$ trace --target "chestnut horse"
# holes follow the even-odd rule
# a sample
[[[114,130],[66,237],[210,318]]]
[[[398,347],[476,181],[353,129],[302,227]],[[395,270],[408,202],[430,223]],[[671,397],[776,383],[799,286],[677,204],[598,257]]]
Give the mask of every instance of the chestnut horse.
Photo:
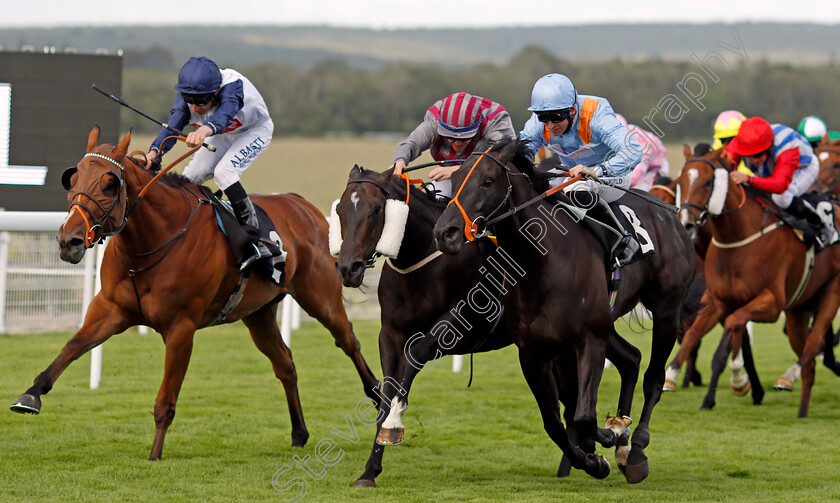
[[[97,125],[88,136],[87,154],[64,174],[70,210],[57,235],[62,259],[77,264],[89,248],[104,235],[115,235],[105,250],[101,272],[101,289],[89,306],[82,327],[72,336],[50,366],[35,379],[34,383],[11,408],[18,412],[40,413],[42,395],[48,393],[67,366],[87,351],[134,325],[146,325],[160,332],[165,346],[165,374],[154,405],[155,434],[149,459],[161,459],[165,434],[175,415],[177,399],[190,359],[195,331],[216,322],[228,323],[243,319],[257,348],[270,359],[275,375],[283,384],[291,418],[293,446],[303,446],[308,438],[297,389],[297,376],[289,348],[283,342],[275,319],[278,302],[287,294],[292,295],[304,310],[324,325],[356,366],[367,395],[378,402],[374,389],[378,383],[365,361],[342,304],[341,289],[328,248],[328,225],[321,211],[297,195],[254,196],[253,200],[269,214],[288,253],[285,265],[285,285],[281,288],[262,275],[253,274],[248,280],[240,303],[222,319],[218,318],[241,278],[225,235],[219,227],[214,209],[198,187],[182,177],[168,175],[152,182],[155,174],[143,168],[144,164],[127,155],[130,132],[114,147],[106,144],[98,145],[99,129]]]
[[[816,148],[815,152],[820,162],[820,170],[818,178],[811,187],[810,191],[816,192],[837,199],[840,195],[840,139],[836,140],[829,140],[827,135]]]
[[[399,444],[404,440],[404,428],[401,419],[408,405],[408,396],[414,379],[427,362],[445,355],[475,353],[494,350],[513,344],[513,338],[501,317],[501,299],[509,286],[518,279],[514,271],[499,272],[507,262],[488,239],[479,239],[456,256],[442,255],[436,248],[432,229],[447,204],[410,184],[405,178],[394,177],[391,170],[381,173],[356,167],[351,170],[347,187],[336,205],[330,220],[333,252],[338,252],[337,270],[345,286],[359,287],[366,271],[382,253],[388,257],[377,286],[382,319],[379,341],[384,386],[375,441],[363,474],[355,481],[355,486],[376,487],[375,478],[381,473],[384,446]],[[638,350],[615,334],[610,340],[605,354],[614,363],[622,378],[622,390],[631,397],[636,383],[641,355]],[[575,389],[563,386],[569,381],[561,376],[556,376],[567,419],[573,420]],[[557,476],[567,476],[570,466],[564,457]],[[400,219],[398,207],[408,214]]]
[[[649,424],[652,412],[661,395],[667,360],[677,337],[681,307],[695,272],[696,262],[690,238],[673,214],[631,195],[621,200],[640,220],[656,252],[622,268],[620,285],[611,310],[604,249],[593,233],[576,224],[578,220],[559,203],[553,206],[540,198],[532,186],[533,164],[519,149],[518,141],[475,152],[453,175],[453,188],[458,187],[455,197],[439,219],[434,232],[440,250],[457,254],[475,234],[483,232],[487,221],[493,221],[499,245],[525,273],[505,298],[506,320],[518,346],[521,369],[538,403],[546,432],[570,460],[572,466],[598,478],[607,476],[610,468],[602,457],[587,453],[571,443],[559,415],[558,392],[549,373],[555,361],[574,367],[577,387],[574,427],[583,438],[597,439],[596,404],[606,347],[615,320],[635,307],[640,300],[651,311],[653,322],[652,352],[643,385],[645,402],[639,423],[633,434],[624,472],[629,482],[640,482],[650,473],[644,449],[650,442]],[[630,414],[628,408],[618,414]]]
[[[762,402],[765,393],[759,380],[749,348],[747,348],[747,355],[733,358],[729,365],[731,370],[730,387],[732,393],[738,396],[744,396],[751,390],[754,405],[758,405]],[[683,222],[693,240],[698,262],[698,271],[686,300],[702,307],[706,288],[704,270],[705,256],[712,239],[711,223],[707,221],[702,225],[694,225],[694,222]],[[660,177],[649,191],[667,203],[679,205],[677,181],[666,177]],[[690,382],[698,386],[702,386],[701,376],[696,367],[696,363],[700,342],[699,340],[685,358],[686,372],[682,385],[685,389]],[[714,387],[716,387],[718,375],[726,365],[731,349],[731,338],[724,334],[713,356],[712,367],[720,370],[715,377]],[[687,158],[699,156],[712,151],[708,143],[698,143],[694,149],[693,156],[686,151]],[[667,377],[662,391],[676,392],[675,375]],[[694,323],[695,317],[682,316],[683,330],[681,336]],[[704,401],[703,408],[711,409],[714,405],[713,396]],[[752,336],[752,323],[747,323],[747,332]],[[748,367],[745,373],[744,365]],[[682,337],[678,342],[683,343]]]
[[[729,174],[719,150],[695,158],[686,146],[687,162],[678,180],[682,203],[696,225],[703,225],[707,219],[712,223],[713,239],[706,256],[705,271],[708,290],[708,303],[687,333],[678,354],[669,368],[669,378],[675,377],[681,363],[694,344],[716,324],[722,322],[727,335],[732,338],[732,350],[735,354],[741,347],[747,321],[775,322],[783,310],[786,315],[786,328],[790,343],[800,360],[775,384],[777,388],[792,389],[793,382],[802,377],[803,385],[798,416],[806,416],[815,373],[815,357],[823,347],[824,339],[831,336],[830,323],[840,304],[840,246],[832,246],[813,256],[789,228],[784,226],[775,212],[764,210],[769,203],[760,203],[752,189],[729,183]],[[712,379],[704,405],[714,402],[715,375]],[[840,368],[832,358],[824,363],[840,375]],[[815,319],[809,333],[808,320],[815,315]],[[808,263],[813,259],[813,267],[809,272]],[[718,374],[721,369],[712,369]]]

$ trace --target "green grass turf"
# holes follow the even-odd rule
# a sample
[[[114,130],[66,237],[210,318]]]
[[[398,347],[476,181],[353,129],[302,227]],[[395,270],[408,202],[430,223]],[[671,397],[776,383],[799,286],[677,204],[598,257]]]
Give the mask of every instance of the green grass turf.
[[[561,452],[545,435],[538,410],[519,370],[514,347],[475,357],[473,387],[467,388],[469,365],[461,374],[452,374],[449,357],[417,376],[405,417],[406,442],[386,450],[378,489],[352,488],[370,452],[374,430],[355,417],[355,407],[364,397],[353,367],[320,324],[306,323],[292,337],[304,413],[311,436],[305,448],[290,448],[290,426],[282,387],[240,323],[199,332],[192,359],[160,462],[147,461],[154,430],[152,408],[163,370],[163,346],[157,334],[141,335],[131,331],[105,342],[102,385],[97,391],[88,390],[89,356],[71,365],[44,400],[39,417],[0,411],[2,501],[287,501],[296,495],[301,485],[282,493],[272,487],[272,476],[288,465],[291,469],[276,476],[275,486],[294,485],[294,476],[307,481],[303,501],[619,501],[623,502],[740,501],[840,501],[840,458],[833,435],[838,426],[839,380],[819,366],[808,419],[796,419],[799,393],[774,393],[768,388],[795,359],[778,324],[758,327],[755,344],[759,371],[768,392],[762,407],[728,393],[726,372],[714,411],[698,411],[705,388],[680,389],[663,397],[655,412],[649,449],[651,476],[639,485],[629,486],[615,468],[612,451],[598,447],[614,467],[608,479],[598,481],[577,470],[564,480],[554,478]],[[0,335],[0,389],[7,405],[12,403],[57,354],[69,334]],[[378,377],[377,322],[355,323],[364,354]],[[597,406],[599,417],[614,411],[618,387],[617,371],[606,369]],[[317,442],[333,440],[342,457],[331,467],[315,461]],[[621,322],[623,333],[647,355],[650,336]],[[708,380],[709,357],[720,331],[714,331],[701,350],[700,368]],[[306,457],[318,480],[295,467],[294,457]],[[344,439],[332,430],[348,432],[348,414],[361,439]],[[633,416],[637,417],[643,401],[638,385]]]

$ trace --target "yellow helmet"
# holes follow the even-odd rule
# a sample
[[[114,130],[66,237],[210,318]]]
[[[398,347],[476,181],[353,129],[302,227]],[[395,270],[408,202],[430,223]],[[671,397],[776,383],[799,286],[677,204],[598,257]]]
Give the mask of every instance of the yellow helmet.
[[[714,138],[718,139],[722,139],[734,137],[737,135],[742,123],[747,119],[741,112],[734,110],[727,110],[720,113],[714,123]]]

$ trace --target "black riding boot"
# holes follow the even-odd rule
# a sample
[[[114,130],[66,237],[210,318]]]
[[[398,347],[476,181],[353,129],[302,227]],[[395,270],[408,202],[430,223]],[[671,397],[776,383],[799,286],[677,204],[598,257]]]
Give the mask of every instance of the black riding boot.
[[[274,256],[268,248],[259,238],[259,223],[253,203],[246,194],[244,199],[232,200],[230,202],[236,218],[239,223],[246,231],[251,236],[253,252],[246,258],[240,266],[240,271],[247,270],[255,261]]]
[[[813,230],[820,243],[823,247],[831,242],[834,229],[832,222],[825,221],[831,219],[831,214],[827,214],[827,219],[824,219],[820,212],[809,203],[800,197],[795,195],[790,205],[786,210],[789,214],[806,221]]]
[[[608,265],[613,270],[628,264],[640,247],[639,243],[627,232],[615,216],[607,203],[599,199],[595,205],[587,211],[583,222],[595,233],[605,246],[609,253]]]

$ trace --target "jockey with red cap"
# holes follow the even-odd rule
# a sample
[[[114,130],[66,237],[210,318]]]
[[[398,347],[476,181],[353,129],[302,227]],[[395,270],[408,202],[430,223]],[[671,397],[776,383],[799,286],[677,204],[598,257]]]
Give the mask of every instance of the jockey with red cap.
[[[823,246],[833,243],[837,237],[830,202],[821,202],[816,207],[800,197],[806,192],[819,175],[819,162],[807,140],[792,128],[779,124],[771,124],[761,117],[752,117],[742,123],[737,134],[727,146],[726,151],[729,155],[728,161],[732,170],[743,158],[746,166],[755,174],[751,176],[737,171],[731,172],[729,176],[730,181],[737,184],[748,184],[770,193],[772,199],[780,209],[785,209],[793,216],[807,220],[812,227],[819,229],[818,239]]]
[[[428,150],[436,161],[463,159],[472,153],[477,143],[482,140],[486,141],[488,147],[504,140],[515,140],[516,136],[509,114],[501,105],[488,99],[460,91],[438,101],[427,110],[423,122],[404,140],[397,145],[394,152],[394,176],[400,175],[409,163]],[[459,166],[438,166],[429,173],[435,187],[443,197],[451,197],[451,187],[450,176]]]
[[[272,140],[273,124],[262,96],[248,79],[233,69],[221,69],[207,57],[192,57],[181,68],[175,89],[177,93],[168,120],[168,125],[180,130],[189,124],[197,128],[186,136],[186,144],[191,147],[201,146],[205,141],[216,147],[215,151],[199,149],[181,173],[195,183],[201,184],[211,179],[228,197],[237,220],[248,232],[252,240],[252,254],[244,259],[240,266],[243,271],[257,260],[272,257],[272,252],[259,238],[259,224],[253,204],[240,182],[240,176],[267,147]],[[174,146],[176,139],[163,140],[173,135],[169,129],[164,128],[153,142],[147,155],[147,168],[151,167],[154,159],[162,155]]]

